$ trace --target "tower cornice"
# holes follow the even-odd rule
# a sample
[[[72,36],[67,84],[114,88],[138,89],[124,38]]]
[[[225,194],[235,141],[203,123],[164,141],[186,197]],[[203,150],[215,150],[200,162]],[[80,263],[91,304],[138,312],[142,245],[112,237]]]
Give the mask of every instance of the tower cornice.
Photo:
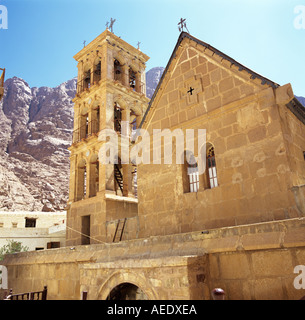
[[[99,46],[100,46],[105,42],[112,46],[115,46],[123,50],[127,50],[127,52],[131,55],[133,55],[139,59],[144,63],[149,60],[150,57],[145,54],[139,50],[123,40],[119,37],[114,34],[107,29],[105,31],[98,36],[76,54],[75,54],[73,58],[77,61],[80,61],[86,58],[88,54],[89,54]]]

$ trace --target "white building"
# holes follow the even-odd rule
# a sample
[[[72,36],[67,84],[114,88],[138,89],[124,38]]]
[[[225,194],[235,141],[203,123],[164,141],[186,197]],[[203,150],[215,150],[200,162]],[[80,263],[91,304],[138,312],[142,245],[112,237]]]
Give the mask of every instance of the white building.
[[[66,212],[28,212],[24,211],[18,212],[12,212],[0,211],[0,248],[8,243],[7,240],[12,240],[20,242],[23,246],[27,246],[30,251],[61,247],[65,246],[66,240]]]

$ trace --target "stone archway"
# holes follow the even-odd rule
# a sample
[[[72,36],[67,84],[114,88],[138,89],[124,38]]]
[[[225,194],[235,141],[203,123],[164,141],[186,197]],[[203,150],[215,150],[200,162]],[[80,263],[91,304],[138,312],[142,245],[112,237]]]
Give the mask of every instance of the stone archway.
[[[148,298],[146,294],[137,286],[131,283],[122,283],[111,290],[108,296],[107,296],[106,300],[148,300]]]
[[[138,298],[138,300],[144,300],[144,298],[147,300],[158,300],[158,295],[152,287],[151,283],[143,276],[126,271],[121,270],[113,273],[102,285],[99,291],[98,296],[98,300],[106,300],[114,294],[116,294],[116,297],[124,297],[126,298],[121,300],[126,300],[127,296],[131,301],[130,295],[136,295]],[[115,293],[119,291],[120,293]]]

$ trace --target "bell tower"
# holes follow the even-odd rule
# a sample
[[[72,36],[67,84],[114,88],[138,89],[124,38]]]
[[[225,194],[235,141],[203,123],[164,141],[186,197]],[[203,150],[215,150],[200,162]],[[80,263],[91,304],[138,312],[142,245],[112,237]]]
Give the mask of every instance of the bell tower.
[[[74,121],[73,140],[70,149],[70,169],[69,198],[67,208],[67,245],[91,244],[93,243],[118,241],[127,237],[122,233],[127,230],[129,219],[137,220],[137,196],[136,167],[131,164],[121,160],[121,147],[118,145],[117,164],[103,164],[99,158],[99,151],[104,142],[99,139],[99,133],[105,129],[110,129],[117,133],[120,145],[121,135],[129,137],[140,124],[148,105],[149,100],[146,96],[145,69],[148,56],[124,41],[107,29],[73,57],[78,62],[77,92],[74,101]]]

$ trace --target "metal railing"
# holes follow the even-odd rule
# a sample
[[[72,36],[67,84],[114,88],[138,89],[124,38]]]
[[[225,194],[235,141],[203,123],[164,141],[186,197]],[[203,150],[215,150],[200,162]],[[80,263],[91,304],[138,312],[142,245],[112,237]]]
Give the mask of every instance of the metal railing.
[[[112,79],[116,82],[118,82],[136,92],[143,94],[145,93],[145,83],[139,80],[129,76],[129,73],[119,72],[113,71],[112,75]],[[89,70],[80,81],[77,82],[77,94],[80,94],[85,91],[90,89],[93,85],[97,84],[103,78],[102,75],[101,70],[97,70],[91,71]],[[123,79],[129,79],[127,80],[123,81],[125,80]]]
[[[89,90],[91,86],[98,83],[102,78],[100,69],[97,69],[93,71],[89,70],[80,81],[77,82],[77,94],[79,94],[87,89]]]
[[[44,286],[44,289],[41,291],[30,292],[14,294],[13,295],[12,290],[11,288],[8,296],[3,300],[47,300],[47,286]]]
[[[130,72],[125,72],[121,70],[113,70],[112,74],[113,78],[114,81],[118,82],[136,92],[143,94],[145,93],[145,83],[141,81],[134,76],[132,76],[128,73]]]
[[[84,139],[86,139],[93,135],[93,134],[97,134],[100,130],[99,125],[99,121],[97,120],[93,120],[73,131],[73,143],[76,143]]]

